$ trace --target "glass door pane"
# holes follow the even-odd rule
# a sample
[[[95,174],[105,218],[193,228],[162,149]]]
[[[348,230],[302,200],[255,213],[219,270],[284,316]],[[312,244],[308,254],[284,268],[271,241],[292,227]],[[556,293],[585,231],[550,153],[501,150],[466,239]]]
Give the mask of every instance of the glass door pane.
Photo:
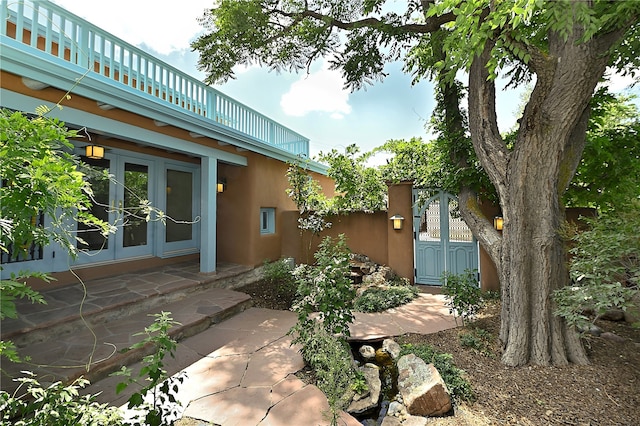
[[[106,222],[110,221],[109,213],[110,205],[110,180],[105,176],[104,171],[109,171],[111,161],[107,159],[96,160],[96,159],[83,158],[83,161],[93,167],[94,170],[88,177],[93,192],[91,212],[95,217]],[[109,238],[104,236],[96,229],[79,222],[77,225],[78,238],[82,240],[77,242],[77,249],[85,251],[109,250]]]
[[[134,163],[125,162],[124,169],[124,201],[123,211],[124,215],[123,220],[123,247],[146,246],[148,242],[148,220],[147,222],[148,211],[146,205],[149,199],[149,170],[148,166]]]
[[[165,242],[169,243],[173,242],[191,240],[193,224],[189,223],[193,221],[193,174],[190,172],[167,169],[166,204],[166,213],[169,218],[166,223],[166,235]]]

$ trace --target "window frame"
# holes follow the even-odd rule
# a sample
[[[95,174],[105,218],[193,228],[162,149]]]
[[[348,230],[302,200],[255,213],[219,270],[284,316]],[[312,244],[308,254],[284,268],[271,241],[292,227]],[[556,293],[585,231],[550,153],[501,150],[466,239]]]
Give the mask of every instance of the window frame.
[[[275,234],[275,208],[266,207],[262,207],[260,210],[260,235],[268,235]]]

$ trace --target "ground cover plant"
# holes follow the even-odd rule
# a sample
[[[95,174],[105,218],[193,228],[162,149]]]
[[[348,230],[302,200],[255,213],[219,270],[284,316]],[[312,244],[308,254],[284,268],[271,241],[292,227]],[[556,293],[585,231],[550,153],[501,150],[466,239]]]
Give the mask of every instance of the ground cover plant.
[[[454,365],[465,372],[464,376],[471,386],[475,399],[474,403],[463,401],[457,403],[457,413],[455,417],[429,420],[429,424],[449,426],[508,425],[537,426],[541,424],[552,425],[628,425],[637,422],[637,408],[640,404],[640,395],[637,391],[640,380],[640,330],[634,329],[629,323],[597,320],[596,324],[605,332],[610,332],[624,339],[618,342],[599,337],[587,336],[587,351],[590,365],[545,368],[538,366],[506,367],[499,362],[503,350],[499,342],[500,315],[501,305],[498,297],[492,297],[468,327],[461,327],[429,335],[411,334],[402,337],[402,343],[415,346],[426,344],[439,353],[451,354]],[[275,289],[261,281],[238,289],[251,295],[256,305],[265,308],[278,309],[278,301],[272,298]],[[472,334],[481,344],[467,344],[463,335]],[[192,425],[200,424],[194,421]]]
[[[381,312],[388,309],[404,305],[412,301],[418,294],[417,288],[413,286],[399,285],[392,285],[384,287],[372,287],[365,290],[361,295],[357,296],[354,302],[354,310],[360,312]]]

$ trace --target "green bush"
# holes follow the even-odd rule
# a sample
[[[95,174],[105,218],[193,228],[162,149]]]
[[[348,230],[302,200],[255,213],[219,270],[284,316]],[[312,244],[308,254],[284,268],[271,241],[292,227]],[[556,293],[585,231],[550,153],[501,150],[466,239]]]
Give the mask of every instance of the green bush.
[[[298,315],[298,322],[289,333],[296,335],[293,343],[304,343],[307,339],[306,334],[313,332],[316,322],[320,321],[328,333],[349,336],[349,324],[353,321],[352,304],[355,294],[349,278],[350,265],[349,264],[350,252],[346,244],[345,238],[342,234],[335,240],[327,236],[321,243],[318,250],[315,254],[316,265],[300,265],[293,272],[298,284],[298,292],[297,299],[292,308]],[[318,312],[317,318],[311,315]]]
[[[172,424],[172,418],[176,417],[179,411],[180,402],[176,398],[179,390],[179,386],[185,379],[184,374],[170,377],[164,367],[164,359],[167,354],[174,358],[178,343],[169,335],[169,329],[180,324],[172,319],[171,312],[162,312],[158,314],[149,315],[155,317],[154,322],[142,331],[133,336],[147,336],[124,351],[139,349],[152,344],[155,350],[152,354],[144,357],[142,361],[143,365],[136,378],[132,377],[132,371],[125,365],[111,376],[124,376],[126,381],[118,383],[115,393],[119,393],[132,384],[136,385],[141,389],[129,396],[127,408],[136,410],[136,415],[128,424],[135,426],[163,426]]]
[[[441,278],[442,286],[442,292],[446,299],[449,310],[453,315],[461,317],[463,325],[474,317],[480,311],[484,304],[482,293],[479,287],[477,277],[477,271],[466,269],[463,273],[459,274],[444,272]]]
[[[576,233],[572,236],[569,267],[574,284],[555,291],[553,296],[557,306],[555,314],[564,318],[568,324],[582,330],[588,330],[590,325],[607,311],[616,308],[625,310],[631,306],[631,301],[640,284],[640,235],[637,231],[640,227],[640,200],[632,203],[623,211],[611,211],[599,218],[585,219],[590,226],[588,230]],[[593,312],[591,317],[586,314]]]
[[[452,397],[456,400],[462,400],[470,402],[476,400],[470,384],[466,378],[464,370],[457,368],[453,362],[453,356],[448,353],[439,353],[434,348],[427,344],[412,344],[401,344],[401,350],[400,357],[412,353],[426,362],[433,364],[440,374],[448,389]]]
[[[95,402],[96,395],[79,396],[79,391],[90,383],[87,379],[79,378],[69,385],[65,385],[60,382],[56,382],[45,388],[38,381],[35,375],[30,372],[24,372],[26,376],[16,379],[20,384],[19,388],[12,394],[0,390],[0,425],[26,426],[31,425],[63,426],[74,425],[87,425],[114,426],[123,424],[121,414],[118,408]]]
[[[289,263],[285,258],[271,262],[265,260],[263,268],[264,280],[269,284],[277,284],[277,292],[279,297],[284,299],[291,300],[295,297],[297,287],[295,278],[293,274],[293,270]]]
[[[337,421],[340,411],[347,407],[350,402],[355,391],[362,391],[363,385],[366,389],[364,377],[355,367],[352,361],[350,348],[346,340],[332,335],[319,323],[315,323],[312,332],[305,334],[305,340],[300,342],[302,346],[301,353],[304,360],[312,369],[316,378],[316,386],[327,396],[333,419],[333,423]]]
[[[416,287],[410,286],[391,286],[386,288],[372,287],[366,290],[361,295],[357,297],[354,303],[354,310],[360,312],[379,312],[408,303],[417,297],[418,291]]]
[[[461,347],[469,348],[485,356],[493,358],[493,354],[491,351],[491,347],[493,340],[493,336],[486,330],[479,328],[473,328],[470,330],[459,334],[459,339]]]

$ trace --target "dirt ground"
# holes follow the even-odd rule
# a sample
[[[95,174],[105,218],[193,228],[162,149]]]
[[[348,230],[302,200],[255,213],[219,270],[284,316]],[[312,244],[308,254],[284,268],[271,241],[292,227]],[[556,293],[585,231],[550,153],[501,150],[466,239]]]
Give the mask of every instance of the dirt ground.
[[[491,302],[473,324],[469,327],[454,329],[430,335],[405,335],[405,341],[429,343],[441,352],[451,353],[455,364],[465,371],[475,393],[476,401],[472,403],[462,403],[456,409],[455,417],[429,421],[435,425],[622,425],[628,426],[640,424],[640,331],[623,322],[598,321],[597,325],[604,331],[613,333],[623,339],[619,342],[600,337],[590,337],[585,342],[591,364],[586,366],[547,367],[529,366],[514,368],[504,366],[500,361],[501,349],[497,338],[500,324],[500,302]],[[278,292],[262,282],[237,289],[253,296],[254,306],[275,309],[287,309],[290,302],[287,297],[278,296]],[[474,333],[485,337],[482,341],[485,346],[463,347],[460,343],[460,335],[470,334],[474,328],[484,331]]]

